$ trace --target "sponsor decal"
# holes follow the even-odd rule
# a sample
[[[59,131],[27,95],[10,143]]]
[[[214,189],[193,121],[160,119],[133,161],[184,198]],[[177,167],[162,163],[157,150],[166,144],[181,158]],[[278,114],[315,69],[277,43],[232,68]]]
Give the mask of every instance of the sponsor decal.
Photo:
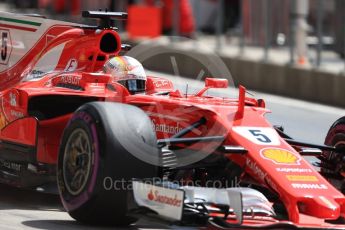
[[[328,189],[327,185],[323,184],[315,184],[299,183],[292,183],[291,186],[295,189],[309,189],[322,190],[326,190]]]
[[[263,172],[256,163],[252,161],[248,158],[246,160],[246,164],[260,179],[264,181],[264,180],[267,175],[267,173]]]
[[[312,169],[306,168],[286,168],[282,167],[284,168],[276,168],[276,171],[280,172],[293,173],[311,173],[313,172]]]
[[[177,194],[176,194],[172,197],[170,197],[166,195],[161,195],[158,190],[150,190],[150,191],[147,196],[148,200],[155,202],[172,206],[180,207],[182,204],[182,200],[177,198]]]
[[[270,177],[266,177],[265,179],[267,184],[273,189],[273,190],[278,191],[278,189],[276,185],[272,180]]]
[[[12,92],[10,92],[9,95],[9,102],[11,106],[16,107],[17,105],[17,100],[16,95]]]
[[[47,73],[39,70],[32,70],[31,72],[26,79],[28,81],[36,81],[42,78],[42,77]]]
[[[300,156],[295,155],[293,152],[284,149],[274,148],[265,148],[267,149],[262,149],[260,153],[263,158],[267,160],[269,160],[276,164],[291,165],[299,165],[301,160]]]
[[[159,215],[173,220],[181,220],[182,216],[184,197],[184,191],[177,189],[172,189],[154,185],[150,183],[146,183],[139,181],[132,181],[134,198],[137,204],[142,207],[146,207],[154,211]]]
[[[61,76],[60,81],[61,83],[68,84],[78,85],[80,84],[80,80],[83,78],[81,76],[65,75],[63,76]]]
[[[18,119],[24,117],[24,116],[23,112],[14,110],[11,110],[10,113],[11,117],[15,118],[13,119]]]
[[[156,89],[157,88],[162,88],[169,87],[170,85],[168,80],[156,80],[158,81],[154,81],[153,83]]]
[[[267,183],[270,187],[277,191],[278,191],[277,187],[276,185],[268,175],[262,170],[260,168],[256,163],[252,161],[248,158],[246,160],[246,164],[254,173],[255,174],[263,181]]]
[[[14,170],[19,172],[20,170],[21,172],[21,165],[17,163],[13,162],[6,161],[2,159],[0,159],[0,167],[9,169]]]
[[[310,182],[314,182],[318,181],[318,178],[316,176],[310,175],[286,175],[286,178],[290,181],[301,181]]]
[[[153,119],[151,120],[153,129],[157,132],[160,132],[170,134],[175,134],[181,131],[182,129],[182,127],[180,127],[179,123],[176,123],[176,125],[170,125],[159,123],[157,123],[155,119]]]
[[[16,49],[24,49],[25,47],[23,42],[21,41],[12,41],[12,47]]]
[[[233,131],[257,145],[271,145],[269,146],[276,145],[274,146],[280,145],[280,138],[276,131],[272,128],[268,127],[246,127],[240,126],[242,127],[233,127]]]
[[[67,72],[71,72],[76,70],[78,65],[78,61],[75,59],[70,59],[67,64],[64,71]]]
[[[5,95],[2,99],[1,107],[2,111],[2,115],[5,118],[1,118],[1,126],[3,126],[7,124],[7,123],[20,118],[24,117],[25,113],[23,109],[18,106],[20,106],[19,101],[20,96],[18,91],[14,89],[13,89]]]

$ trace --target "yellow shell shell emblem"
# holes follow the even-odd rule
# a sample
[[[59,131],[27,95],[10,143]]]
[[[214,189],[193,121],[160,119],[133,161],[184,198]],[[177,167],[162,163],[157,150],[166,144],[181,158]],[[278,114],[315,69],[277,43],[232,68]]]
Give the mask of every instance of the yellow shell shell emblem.
[[[291,152],[283,149],[263,149],[261,153],[264,158],[272,161],[277,164],[281,164],[298,165],[300,160],[301,160],[300,157],[297,156]]]

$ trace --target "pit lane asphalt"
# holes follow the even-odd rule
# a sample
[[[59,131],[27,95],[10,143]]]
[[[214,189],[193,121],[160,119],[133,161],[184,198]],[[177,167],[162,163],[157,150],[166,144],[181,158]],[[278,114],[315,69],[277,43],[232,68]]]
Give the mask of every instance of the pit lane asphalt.
[[[115,229],[113,228],[105,228],[86,226],[77,223],[64,211],[57,196],[13,188],[4,185],[0,185],[0,230],[25,229],[42,229],[57,230],[64,229],[68,230],[81,229],[91,230],[96,229]],[[286,98],[254,92],[257,98],[265,98],[267,107],[272,110],[272,114],[267,116],[270,121],[274,124],[279,124],[284,126],[287,133],[297,139],[317,143],[322,143],[329,127],[336,119],[345,114],[345,110],[338,108]],[[203,83],[190,79],[178,78],[160,73],[150,73],[151,75],[162,76],[172,79],[176,82],[177,87],[184,93],[186,82],[189,82],[189,93],[201,88]],[[150,221],[140,221],[138,224],[125,229],[162,229],[167,228],[167,226]],[[233,89],[220,89],[216,94],[221,94],[227,96],[237,96],[237,91]],[[309,157],[310,161],[316,160]]]

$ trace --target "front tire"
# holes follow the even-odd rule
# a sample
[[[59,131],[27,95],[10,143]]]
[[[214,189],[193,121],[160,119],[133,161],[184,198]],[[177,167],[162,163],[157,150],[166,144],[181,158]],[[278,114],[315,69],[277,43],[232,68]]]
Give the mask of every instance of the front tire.
[[[345,194],[345,155],[337,152],[328,151],[324,151],[320,157],[321,163],[321,174],[330,181],[333,186],[334,186],[340,191]],[[325,139],[325,144],[330,146],[334,146],[340,149],[345,149],[345,117],[342,117],[335,122],[331,126]]]
[[[158,158],[158,150],[156,146],[156,137],[148,117],[143,111],[133,106],[108,102],[93,102],[84,105],[75,112],[65,130],[61,142],[58,159],[58,170],[57,177],[60,196],[64,207],[72,217],[78,221],[89,224],[106,225],[125,225],[131,223],[134,219],[130,217],[128,212],[132,201],[131,180],[135,178],[152,178],[157,176],[157,167],[153,164],[142,161],[132,154],[128,142],[144,153]]]

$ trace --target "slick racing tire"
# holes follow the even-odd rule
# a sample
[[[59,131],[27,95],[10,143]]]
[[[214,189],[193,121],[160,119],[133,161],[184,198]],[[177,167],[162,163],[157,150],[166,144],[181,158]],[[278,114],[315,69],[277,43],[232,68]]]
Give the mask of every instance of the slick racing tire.
[[[127,225],[136,220],[127,214],[133,203],[131,185],[131,180],[135,178],[139,179],[156,177],[158,171],[156,166],[145,162],[132,155],[131,151],[139,149],[142,153],[158,156],[157,141],[148,116],[141,110],[134,106],[109,102],[92,102],[84,105],[75,112],[65,129],[62,138],[58,158],[58,171],[57,176],[59,192],[64,207],[73,218],[80,222],[88,224],[107,225]]]
[[[326,178],[340,191],[345,194],[345,117],[342,117],[335,122],[331,126],[325,139],[325,144],[330,146],[334,146],[339,149],[344,150],[344,154],[336,152],[330,151],[324,151],[320,157],[321,163],[321,174]]]

